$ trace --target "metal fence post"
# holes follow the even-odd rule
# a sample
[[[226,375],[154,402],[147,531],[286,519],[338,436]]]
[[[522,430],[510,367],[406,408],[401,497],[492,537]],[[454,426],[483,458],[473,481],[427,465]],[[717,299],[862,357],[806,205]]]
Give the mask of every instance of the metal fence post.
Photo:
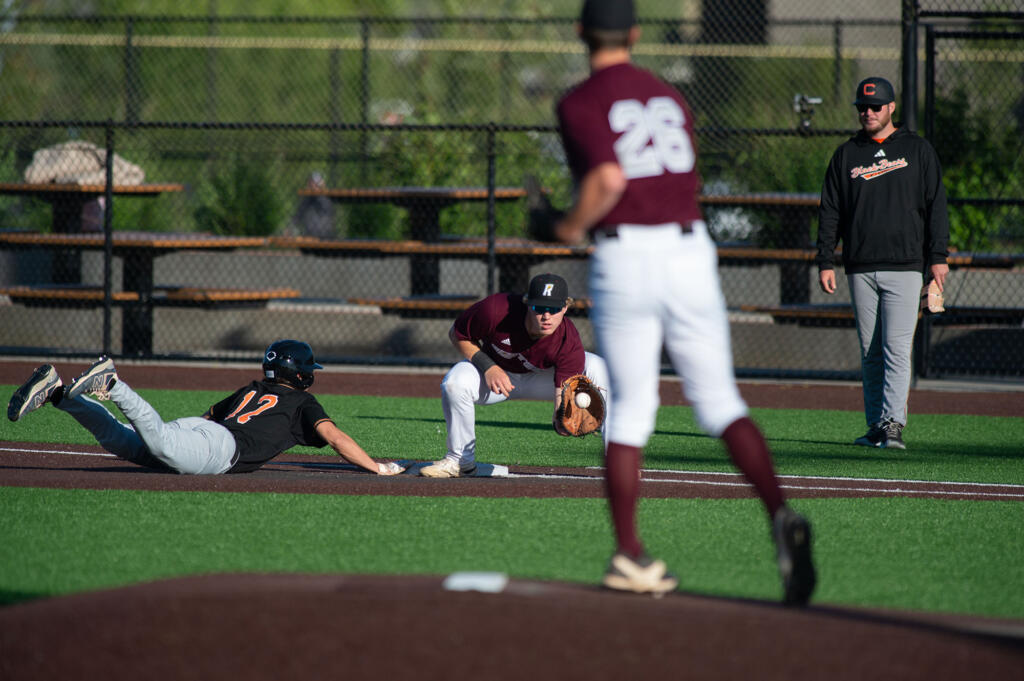
[[[360,96],[361,122],[364,126],[369,123],[370,115],[370,51],[369,47],[371,24],[369,19],[365,17],[360,21],[362,46],[361,63],[361,85]],[[361,132],[360,147],[360,175],[361,181],[365,176],[369,150],[369,137],[365,129]]]
[[[139,76],[135,48],[133,44],[134,22],[134,16],[128,16],[125,22],[124,74],[125,120],[130,123],[137,122],[140,108],[139,103]]]
[[[902,0],[901,22],[903,35],[902,48],[902,68],[903,86],[901,102],[902,108],[902,123],[911,130],[917,130],[917,58],[918,0]]]
[[[216,51],[214,47],[207,47],[205,55],[205,79],[207,103],[207,120],[218,121],[217,106],[218,99],[217,94]],[[207,35],[212,37],[218,35],[218,25],[215,7],[211,3],[207,24]]]
[[[328,113],[328,120],[333,124],[340,124],[342,120],[341,94],[342,82],[341,84],[340,51],[337,47],[329,52],[328,76],[329,88]],[[337,186],[338,180],[338,172],[337,168],[340,157],[340,142],[341,136],[337,128],[332,127],[328,133],[328,142],[329,156],[327,176],[327,186]]]
[[[496,130],[493,122],[488,125],[487,136],[487,192],[488,190],[486,217],[487,223],[487,291],[488,295],[495,293],[496,245],[495,199],[496,179]]]
[[[104,228],[103,288],[104,292],[103,313],[103,355],[111,356],[112,296],[112,269],[113,247],[112,232],[113,202],[114,130],[113,120],[108,119],[105,129],[105,144],[106,152],[105,163]]]
[[[833,27],[834,72],[834,101],[839,102],[841,95],[842,61],[841,51],[842,47],[842,19],[837,18],[834,22]]]
[[[930,141],[934,141],[934,119],[935,97],[935,43],[934,28],[931,24],[925,26],[925,94],[924,127],[925,137]]]

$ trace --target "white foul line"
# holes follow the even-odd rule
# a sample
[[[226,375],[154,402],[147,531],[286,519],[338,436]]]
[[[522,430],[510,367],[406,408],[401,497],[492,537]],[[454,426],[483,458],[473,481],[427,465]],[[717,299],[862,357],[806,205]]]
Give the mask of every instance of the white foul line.
[[[1007,498],[1024,498],[1024,487],[1020,493],[1005,493],[974,491],[916,490],[899,487],[855,487],[782,484],[782,488],[788,490],[798,490],[840,492],[862,492],[887,493],[913,495],[940,495],[953,496],[962,495]],[[654,482],[717,486],[740,487],[749,487],[749,483],[741,482],[706,481],[698,480],[643,478],[643,482]],[[939,483],[924,481],[908,481],[922,484],[935,485],[947,484],[954,485],[959,485],[968,483]],[[818,479],[829,479],[818,476]]]
[[[57,450],[37,449],[15,448],[0,447],[0,451],[9,452],[34,453],[47,454],[56,454],[82,456],[102,457],[109,458],[117,458],[115,455],[104,452],[91,452],[75,451]]]
[[[782,489],[836,492],[855,492],[935,496],[959,496],[963,495],[1012,499],[1024,499],[1024,485],[997,483],[964,482],[842,477],[779,475],[779,479],[800,480],[826,480],[867,483],[871,482],[886,483],[878,487],[858,487],[788,484],[781,484]],[[707,476],[744,478],[735,482],[719,480],[709,480],[679,477],[665,478],[642,477],[643,482],[730,487],[750,487],[741,473],[719,472],[681,471],[658,469],[643,469],[644,474],[664,474],[684,476]],[[963,486],[1005,488],[1013,491],[1005,493],[1001,492],[940,490],[932,489],[922,490],[908,489],[903,485],[923,485],[952,487]],[[509,477],[556,479],[581,479],[582,476],[551,474],[510,473]],[[588,467],[587,470],[604,470],[599,467]],[[603,481],[602,477],[593,477],[594,481]],[[898,485],[893,487],[885,485]]]
[[[789,475],[777,475],[781,479],[839,480],[844,481],[921,484],[952,485],[970,485],[988,487],[1001,487],[1024,490],[1024,485],[1007,483],[962,482],[958,481],[932,481],[909,479],[862,478],[836,476]],[[698,475],[728,477],[743,477],[742,473],[731,472],[685,471],[666,469],[643,469],[644,473],[660,473],[673,475]],[[587,470],[603,470],[603,467],[587,467]]]
[[[997,483],[934,481],[899,479],[861,478],[817,476],[779,475],[779,479],[804,480],[823,480],[888,483],[893,484],[992,487],[999,487],[1017,491],[1005,493],[977,491],[917,490],[900,487],[854,487],[788,484],[781,485],[783,489],[817,491],[943,496],[967,495],[997,498],[1024,499],[1024,485]],[[745,480],[735,482],[681,478],[654,478],[644,477],[644,482],[731,487],[749,487]],[[105,452],[92,452],[0,447],[0,452],[32,453],[117,458],[113,455]],[[586,480],[603,483],[603,478],[564,474],[524,473],[508,472],[507,478]],[[695,476],[710,476],[743,478],[742,474],[729,472],[681,471],[662,469],[643,469],[642,473]],[[586,470],[604,470],[600,467],[587,467]],[[334,464],[339,468],[344,465]]]

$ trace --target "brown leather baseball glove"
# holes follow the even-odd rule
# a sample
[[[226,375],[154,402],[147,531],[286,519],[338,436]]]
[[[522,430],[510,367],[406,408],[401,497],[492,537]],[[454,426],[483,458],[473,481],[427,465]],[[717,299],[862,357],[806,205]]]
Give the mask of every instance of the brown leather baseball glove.
[[[555,415],[555,427],[559,432],[580,437],[599,430],[604,422],[606,411],[605,401],[600,389],[583,374],[568,377],[561,386],[560,404]],[[583,402],[590,401],[585,407],[578,406],[577,395],[587,395]]]

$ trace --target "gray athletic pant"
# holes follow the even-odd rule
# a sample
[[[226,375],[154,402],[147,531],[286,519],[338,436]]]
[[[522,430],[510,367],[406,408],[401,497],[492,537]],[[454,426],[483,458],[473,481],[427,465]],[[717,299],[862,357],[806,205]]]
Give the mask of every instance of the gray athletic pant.
[[[219,424],[200,417],[187,417],[165,423],[150,405],[122,381],[118,380],[110,391],[110,398],[127,417],[131,425],[123,424],[101,404],[88,396],[61,400],[57,407],[69,414],[94,435],[101,446],[107,451],[125,460],[147,467],[174,471],[185,474],[221,474],[231,468],[236,447],[235,440],[229,431]]]
[[[847,274],[854,309],[861,352],[862,381],[865,416],[869,427],[885,419],[892,419],[904,426],[907,422],[907,403],[912,375],[912,345],[918,317],[923,277],[921,272],[889,271]]]

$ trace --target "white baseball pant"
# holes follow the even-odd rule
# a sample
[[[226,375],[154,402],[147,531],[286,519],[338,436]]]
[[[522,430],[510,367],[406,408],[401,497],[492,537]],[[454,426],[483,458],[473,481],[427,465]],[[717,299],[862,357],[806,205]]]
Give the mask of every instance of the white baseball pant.
[[[699,427],[716,438],[732,423],[749,412],[739,393],[734,376],[727,312],[718,277],[716,248],[702,221],[693,222],[693,232],[685,235],[677,223],[653,226],[619,225],[616,238],[598,235],[591,263],[589,290],[594,303],[591,315],[599,349],[607,364],[616,405],[607,422],[606,440],[634,447],[644,447],[654,430],[658,405],[662,346],[682,382],[683,393],[694,409]]]
[[[458,461],[463,469],[475,462],[475,405],[493,405],[512,399],[549,400],[554,411],[554,368],[528,373],[507,373],[514,388],[509,396],[492,392],[475,366],[466,359],[455,364],[444,377],[441,384],[442,404],[447,426],[446,457]],[[599,356],[586,351],[584,374],[596,385],[600,387],[605,398],[607,416],[613,411],[609,388],[609,376],[604,360]]]

